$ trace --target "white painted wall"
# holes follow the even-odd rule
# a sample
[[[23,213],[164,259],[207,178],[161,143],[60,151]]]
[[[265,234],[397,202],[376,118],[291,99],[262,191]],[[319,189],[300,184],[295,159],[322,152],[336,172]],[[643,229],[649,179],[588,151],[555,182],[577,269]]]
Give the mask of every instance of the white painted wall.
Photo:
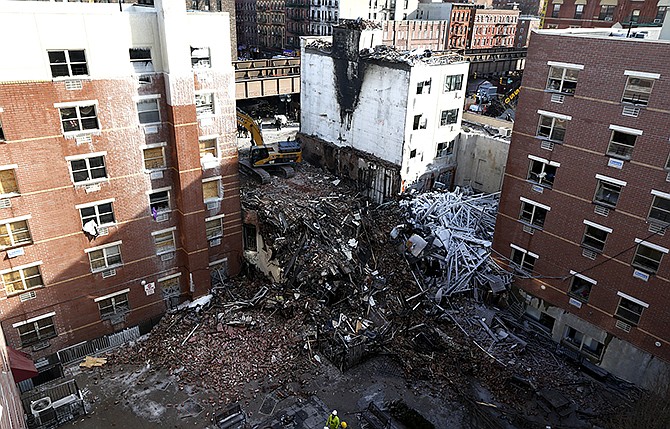
[[[345,19],[353,19],[360,18],[367,19],[369,9],[368,2],[364,0],[340,0],[339,5],[339,17]]]
[[[457,139],[456,147],[458,167],[456,173],[454,184],[458,186],[469,186],[486,193],[493,193],[501,190],[504,173],[510,145],[509,140],[486,135],[481,132],[462,132]]]
[[[411,12],[408,16],[409,19],[428,20],[450,20],[451,12],[453,6],[452,3],[419,3],[415,11]]]

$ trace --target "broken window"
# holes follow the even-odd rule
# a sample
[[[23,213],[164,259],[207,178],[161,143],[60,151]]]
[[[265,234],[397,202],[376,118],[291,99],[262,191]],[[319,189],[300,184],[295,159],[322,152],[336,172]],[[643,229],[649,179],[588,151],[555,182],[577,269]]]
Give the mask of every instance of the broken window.
[[[613,130],[607,151],[607,155],[624,159],[630,159],[636,141],[637,135],[622,132]]]
[[[169,191],[165,190],[166,191],[159,191],[149,194],[150,206],[150,211],[152,215],[170,211],[170,204]]]
[[[99,129],[97,114],[95,105],[81,105],[83,106],[63,107],[59,109],[63,133],[90,130],[95,130]]]
[[[612,21],[613,20],[614,10],[616,6],[612,5],[602,5],[600,9],[600,12],[598,18],[600,20],[608,21]]]
[[[95,181],[108,178],[105,163],[105,159],[104,154],[100,156],[96,156],[80,159],[74,159],[69,161],[70,165],[73,183],[78,184]]]
[[[59,51],[48,51],[48,55],[51,69],[52,77],[63,77],[84,76],[88,75],[88,69],[84,50],[63,50]]]
[[[16,246],[28,244],[32,243],[32,239],[27,219],[23,219],[19,220],[0,222],[0,249],[3,249]]]
[[[114,318],[117,316],[122,316],[130,311],[128,296],[127,292],[117,294],[108,298],[97,301],[101,317],[104,320]]]
[[[599,342],[594,339],[571,327],[566,325],[565,331],[563,339],[563,343],[571,346],[600,360],[600,358],[604,349],[604,344]]]
[[[553,18],[557,18],[559,17],[560,9],[561,5],[559,4],[555,4],[553,5],[552,16]]]
[[[217,138],[211,139],[204,139],[199,141],[199,150],[200,156],[202,160],[211,160],[216,159],[218,154],[217,147]]]
[[[670,199],[655,195],[651,207],[648,218],[648,221],[658,223],[665,225],[670,225]]]
[[[640,301],[636,302],[631,299],[621,296],[619,292],[620,300],[615,313],[616,317],[627,322],[632,325],[637,325],[645,308],[649,306],[643,305]]]
[[[458,120],[459,109],[449,109],[451,110],[446,110],[441,112],[441,116],[440,123],[441,126],[444,126],[452,124],[457,124]]]
[[[622,98],[622,102],[629,103],[640,106],[646,106],[648,103],[655,79],[648,79],[632,76],[628,76],[624,91]]]
[[[448,92],[455,91],[463,89],[462,88],[463,75],[450,75],[445,77],[444,92]]]
[[[409,154],[410,159],[416,157],[416,153],[417,153],[416,149],[414,149],[410,151],[410,156]]]
[[[7,168],[0,171],[0,195],[4,197],[11,196],[19,194],[14,168]]]
[[[149,73],[154,72],[154,69],[151,54],[151,48],[130,48],[129,51],[131,65],[132,65],[134,72],[139,74],[144,73]]]
[[[524,222],[537,227],[543,227],[546,217],[548,210],[544,208],[526,201],[522,201],[521,213],[519,219]]]
[[[251,224],[244,224],[243,229],[244,249],[248,251],[257,251],[257,243],[256,230],[256,226]]]
[[[453,152],[454,145],[454,141],[449,141],[451,142],[444,142],[438,143],[437,147],[437,151],[436,158],[445,157],[443,156],[451,155]]]
[[[86,225],[89,221],[94,221],[97,226],[107,225],[115,223],[115,219],[112,201],[109,202],[101,203],[92,205],[87,207],[82,207],[79,209],[82,222],[82,226]]]
[[[423,115],[416,115],[414,116],[413,125],[413,130],[424,129],[426,129],[427,125],[427,118],[424,118]]]
[[[223,191],[220,178],[212,178],[208,179],[204,179],[202,183],[204,201],[206,202],[214,200],[220,200],[223,196]]]
[[[197,116],[210,115],[214,114],[214,97],[213,93],[203,93],[201,94],[196,94],[195,97],[196,112]]]
[[[565,67],[561,67],[551,66],[550,68],[548,80],[546,89],[552,91],[556,91],[568,94],[574,94],[577,83],[579,70]]]
[[[34,288],[40,287],[44,285],[38,263],[31,266],[29,266],[4,272],[2,278],[7,295],[25,291]]]
[[[432,79],[431,80],[419,82],[417,84],[417,94],[430,94],[431,85]]]
[[[140,124],[145,124],[160,123],[160,118],[159,107],[157,98],[153,98],[151,99],[146,99],[138,101],[137,104],[138,115]]]
[[[511,260],[515,267],[516,268],[526,273],[532,273],[535,263],[537,259],[537,255],[527,251],[527,250],[516,247],[512,248]]]
[[[606,240],[608,235],[611,230],[609,229],[605,230],[592,224],[586,224],[585,230],[582,242],[582,246],[583,246],[595,251],[602,252],[604,248]]]
[[[222,215],[206,219],[206,234],[207,240],[212,240],[223,237],[223,226],[224,216]]]
[[[0,118],[0,141],[5,141],[5,136],[4,134],[2,121]]]
[[[635,255],[631,265],[649,274],[653,274],[658,271],[664,252],[659,249],[664,249],[650,243],[640,242],[637,247]]]
[[[578,274],[574,274],[572,278],[569,294],[579,300],[584,302],[588,302],[592,287],[597,283],[589,278]]]
[[[584,9],[584,5],[582,4],[577,4],[575,7],[575,11],[574,18],[577,19],[581,19],[583,14]]]
[[[149,170],[162,169],[166,167],[166,161],[165,157],[164,146],[160,146],[156,147],[150,147],[143,149],[144,169]]]
[[[193,68],[210,68],[211,66],[210,49],[207,47],[198,48],[196,47],[191,47],[191,62]]]
[[[53,316],[42,316],[37,319],[30,322],[17,324],[16,326],[18,331],[22,348],[57,336]]]
[[[546,138],[553,141],[559,142],[563,142],[566,128],[566,120],[559,118],[550,116],[540,115],[540,118],[537,133],[538,136]]]
[[[104,247],[84,250],[88,253],[91,270],[93,273],[122,265],[122,262],[120,250],[120,244],[112,244]]]
[[[550,161],[531,159],[530,162],[529,170],[527,179],[538,184],[552,188],[557,169],[557,165],[551,165]]]
[[[153,231],[152,235],[156,249],[156,255],[162,255],[162,254],[174,252],[176,248],[174,233],[174,229],[160,231],[154,232]]]
[[[620,185],[606,181],[601,179],[598,183],[594,199],[594,202],[613,208],[615,207],[618,201],[622,188]]]

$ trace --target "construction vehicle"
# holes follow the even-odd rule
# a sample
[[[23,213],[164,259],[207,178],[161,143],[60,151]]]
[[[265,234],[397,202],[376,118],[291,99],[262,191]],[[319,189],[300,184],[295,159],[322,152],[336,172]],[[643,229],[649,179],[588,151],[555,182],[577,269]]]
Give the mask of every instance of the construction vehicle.
[[[292,177],[295,173],[293,166],[297,163],[302,162],[302,151],[297,141],[282,141],[275,144],[265,144],[261,129],[257,122],[249,115],[237,107],[237,121],[238,125],[245,128],[251,135],[252,146],[248,158],[238,160],[243,172],[255,178],[263,184],[270,182],[270,172],[285,177]]]

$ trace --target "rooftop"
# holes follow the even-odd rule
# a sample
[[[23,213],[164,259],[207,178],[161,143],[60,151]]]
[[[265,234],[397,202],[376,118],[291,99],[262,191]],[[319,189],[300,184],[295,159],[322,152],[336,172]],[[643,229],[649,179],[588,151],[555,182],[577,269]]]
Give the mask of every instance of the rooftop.
[[[553,35],[565,37],[575,37],[605,39],[618,39],[629,42],[651,42],[670,43],[670,40],[662,36],[662,27],[626,28],[620,28],[620,25],[616,24],[610,28],[578,28],[556,29],[551,29],[533,30],[540,34]]]

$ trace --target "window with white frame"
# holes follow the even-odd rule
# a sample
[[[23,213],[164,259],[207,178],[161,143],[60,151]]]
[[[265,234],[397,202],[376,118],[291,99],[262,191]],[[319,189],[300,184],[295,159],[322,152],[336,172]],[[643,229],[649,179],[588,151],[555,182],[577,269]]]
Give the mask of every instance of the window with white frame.
[[[441,112],[440,126],[444,126],[454,124],[456,124],[458,120],[459,110],[460,109],[449,109],[451,110],[446,110]]]
[[[143,148],[143,154],[144,166],[145,170],[153,170],[162,169],[166,168],[165,144],[159,144],[155,145],[148,145]]]
[[[537,183],[537,184],[551,188],[553,185],[557,169],[561,164],[541,158],[529,155],[530,163],[528,173],[527,180]]]
[[[416,94],[430,94],[430,91],[432,79],[430,79],[430,80],[418,82],[417,85],[417,89]]]
[[[615,313],[615,317],[635,326],[639,324],[644,309],[649,307],[649,304],[621,292],[616,293],[620,299]]]
[[[122,316],[130,311],[129,301],[128,297],[129,289],[124,290],[104,297],[97,298],[94,300],[98,305],[101,317],[104,320]]]
[[[65,133],[92,130],[98,130],[99,126],[95,104],[88,104],[86,105],[81,105],[65,107],[60,107],[59,110],[63,132]]]
[[[220,200],[223,196],[223,191],[220,177],[216,177],[202,180],[203,196],[205,202],[216,200]]]
[[[43,286],[44,284],[40,270],[41,261],[7,270],[1,271],[3,283],[7,294],[12,294]]]
[[[521,200],[521,212],[519,218],[520,220],[533,226],[541,228],[545,222],[546,216],[549,210],[549,207],[540,204],[523,198]]]
[[[75,206],[79,210],[82,223],[82,227],[93,220],[97,226],[111,225],[115,223],[115,217],[113,207],[114,198],[112,199]]]
[[[648,274],[653,274],[657,272],[659,268],[664,254],[668,253],[668,249],[662,247],[639,239],[635,239],[638,244],[632,263],[633,266]]]
[[[170,199],[169,190],[159,190],[161,191],[156,191],[149,194],[149,198],[150,210],[151,214],[157,213],[161,213],[165,212],[170,211]]]
[[[152,232],[151,234],[153,238],[156,250],[156,255],[160,255],[173,252],[176,250],[175,237],[174,233],[176,228],[171,228],[169,229],[160,231]]]
[[[199,150],[200,156],[202,160],[213,160],[218,158],[217,139],[215,138],[208,138],[199,140]]]
[[[595,175],[598,180],[595,194],[593,202],[611,208],[617,207],[616,206],[622,190],[626,183],[615,179],[599,175]]]
[[[617,158],[626,159],[630,159],[638,136],[643,133],[639,130],[629,129],[621,127],[611,126],[612,132],[607,151],[607,155]]]
[[[197,116],[211,115],[215,113],[214,102],[214,93],[201,93],[195,94],[195,98],[196,112]]]
[[[205,219],[206,223],[206,234],[207,240],[212,240],[223,237],[224,219],[224,215],[216,216]]]
[[[164,300],[168,309],[174,308],[179,304],[179,300],[181,295],[181,286],[180,281],[181,273],[177,273],[157,280],[158,285],[160,289]]]
[[[460,90],[462,89],[463,75],[449,75],[445,77],[445,81],[443,93]]]
[[[88,75],[88,69],[85,52],[84,50],[55,50],[51,51],[47,51],[51,70],[52,78],[65,77],[84,76]]]
[[[427,127],[427,118],[420,114],[421,115],[415,115],[413,121],[413,130],[426,129]]]
[[[583,69],[583,66],[575,66],[575,68],[555,65],[551,65],[550,68],[546,89],[550,91],[555,91],[570,95],[574,94],[577,85],[579,69]]]
[[[649,222],[659,223],[663,225],[670,225],[670,194],[664,193],[657,191],[652,190],[652,194],[654,195],[654,199],[653,199],[648,217]]]
[[[57,336],[57,334],[53,317],[56,313],[51,313],[36,317],[35,317],[24,322],[20,322],[13,325],[12,326],[17,329],[22,347],[26,347],[40,342]]]
[[[585,220],[585,229],[582,241],[582,246],[598,252],[602,252],[604,248],[608,236],[613,230],[598,224]]]
[[[558,117],[540,114],[540,117],[537,132],[537,136],[558,142],[563,142],[564,140],[566,129],[567,119],[562,117]]]
[[[9,165],[0,167],[0,194],[4,197],[18,195],[19,191],[16,178],[15,169],[19,166],[15,165]]]
[[[73,183],[78,184],[103,180],[108,178],[105,161],[105,152],[100,154],[93,154],[86,157],[82,157],[78,156],[65,158],[69,161]]]
[[[0,221],[0,249],[4,249],[17,246],[29,244],[33,242],[28,224],[28,219],[30,219],[30,215],[18,218],[10,219],[4,221]]]
[[[573,297],[583,302],[588,302],[590,294],[593,287],[598,282],[590,278],[574,271],[571,271],[572,278],[570,288],[568,294]]]
[[[511,260],[514,266],[518,269],[524,272],[528,273],[532,273],[535,263],[538,258],[538,255],[528,251],[518,246],[512,244],[511,247],[512,247]]]
[[[604,350],[604,344],[566,324],[563,339],[563,343],[573,347],[584,353],[592,356],[598,359],[601,357]]]
[[[212,280],[213,285],[217,284],[221,284],[228,276],[228,260],[229,259],[225,258],[217,261],[210,262],[209,266],[210,272],[210,276]]]
[[[129,51],[130,61],[133,68],[134,72],[139,74],[144,73],[149,73],[154,72],[154,68],[151,55],[151,48],[130,48]]]
[[[437,148],[436,158],[445,157],[443,156],[451,155],[453,152],[454,145],[454,141],[449,141],[451,142],[444,142],[438,143]]]
[[[210,49],[207,47],[191,47],[191,62],[193,68],[210,68],[211,64]]]
[[[159,123],[160,121],[159,101],[158,98],[150,98],[148,99],[142,99],[137,102],[137,106],[139,122],[141,124],[148,124]]]
[[[123,264],[122,261],[120,249],[121,241],[89,249],[85,249],[85,253],[88,254],[91,270],[94,273],[121,266]]]
[[[622,103],[629,103],[638,106],[644,106],[648,105],[655,79],[632,76],[628,76],[627,79],[622,98]]]

